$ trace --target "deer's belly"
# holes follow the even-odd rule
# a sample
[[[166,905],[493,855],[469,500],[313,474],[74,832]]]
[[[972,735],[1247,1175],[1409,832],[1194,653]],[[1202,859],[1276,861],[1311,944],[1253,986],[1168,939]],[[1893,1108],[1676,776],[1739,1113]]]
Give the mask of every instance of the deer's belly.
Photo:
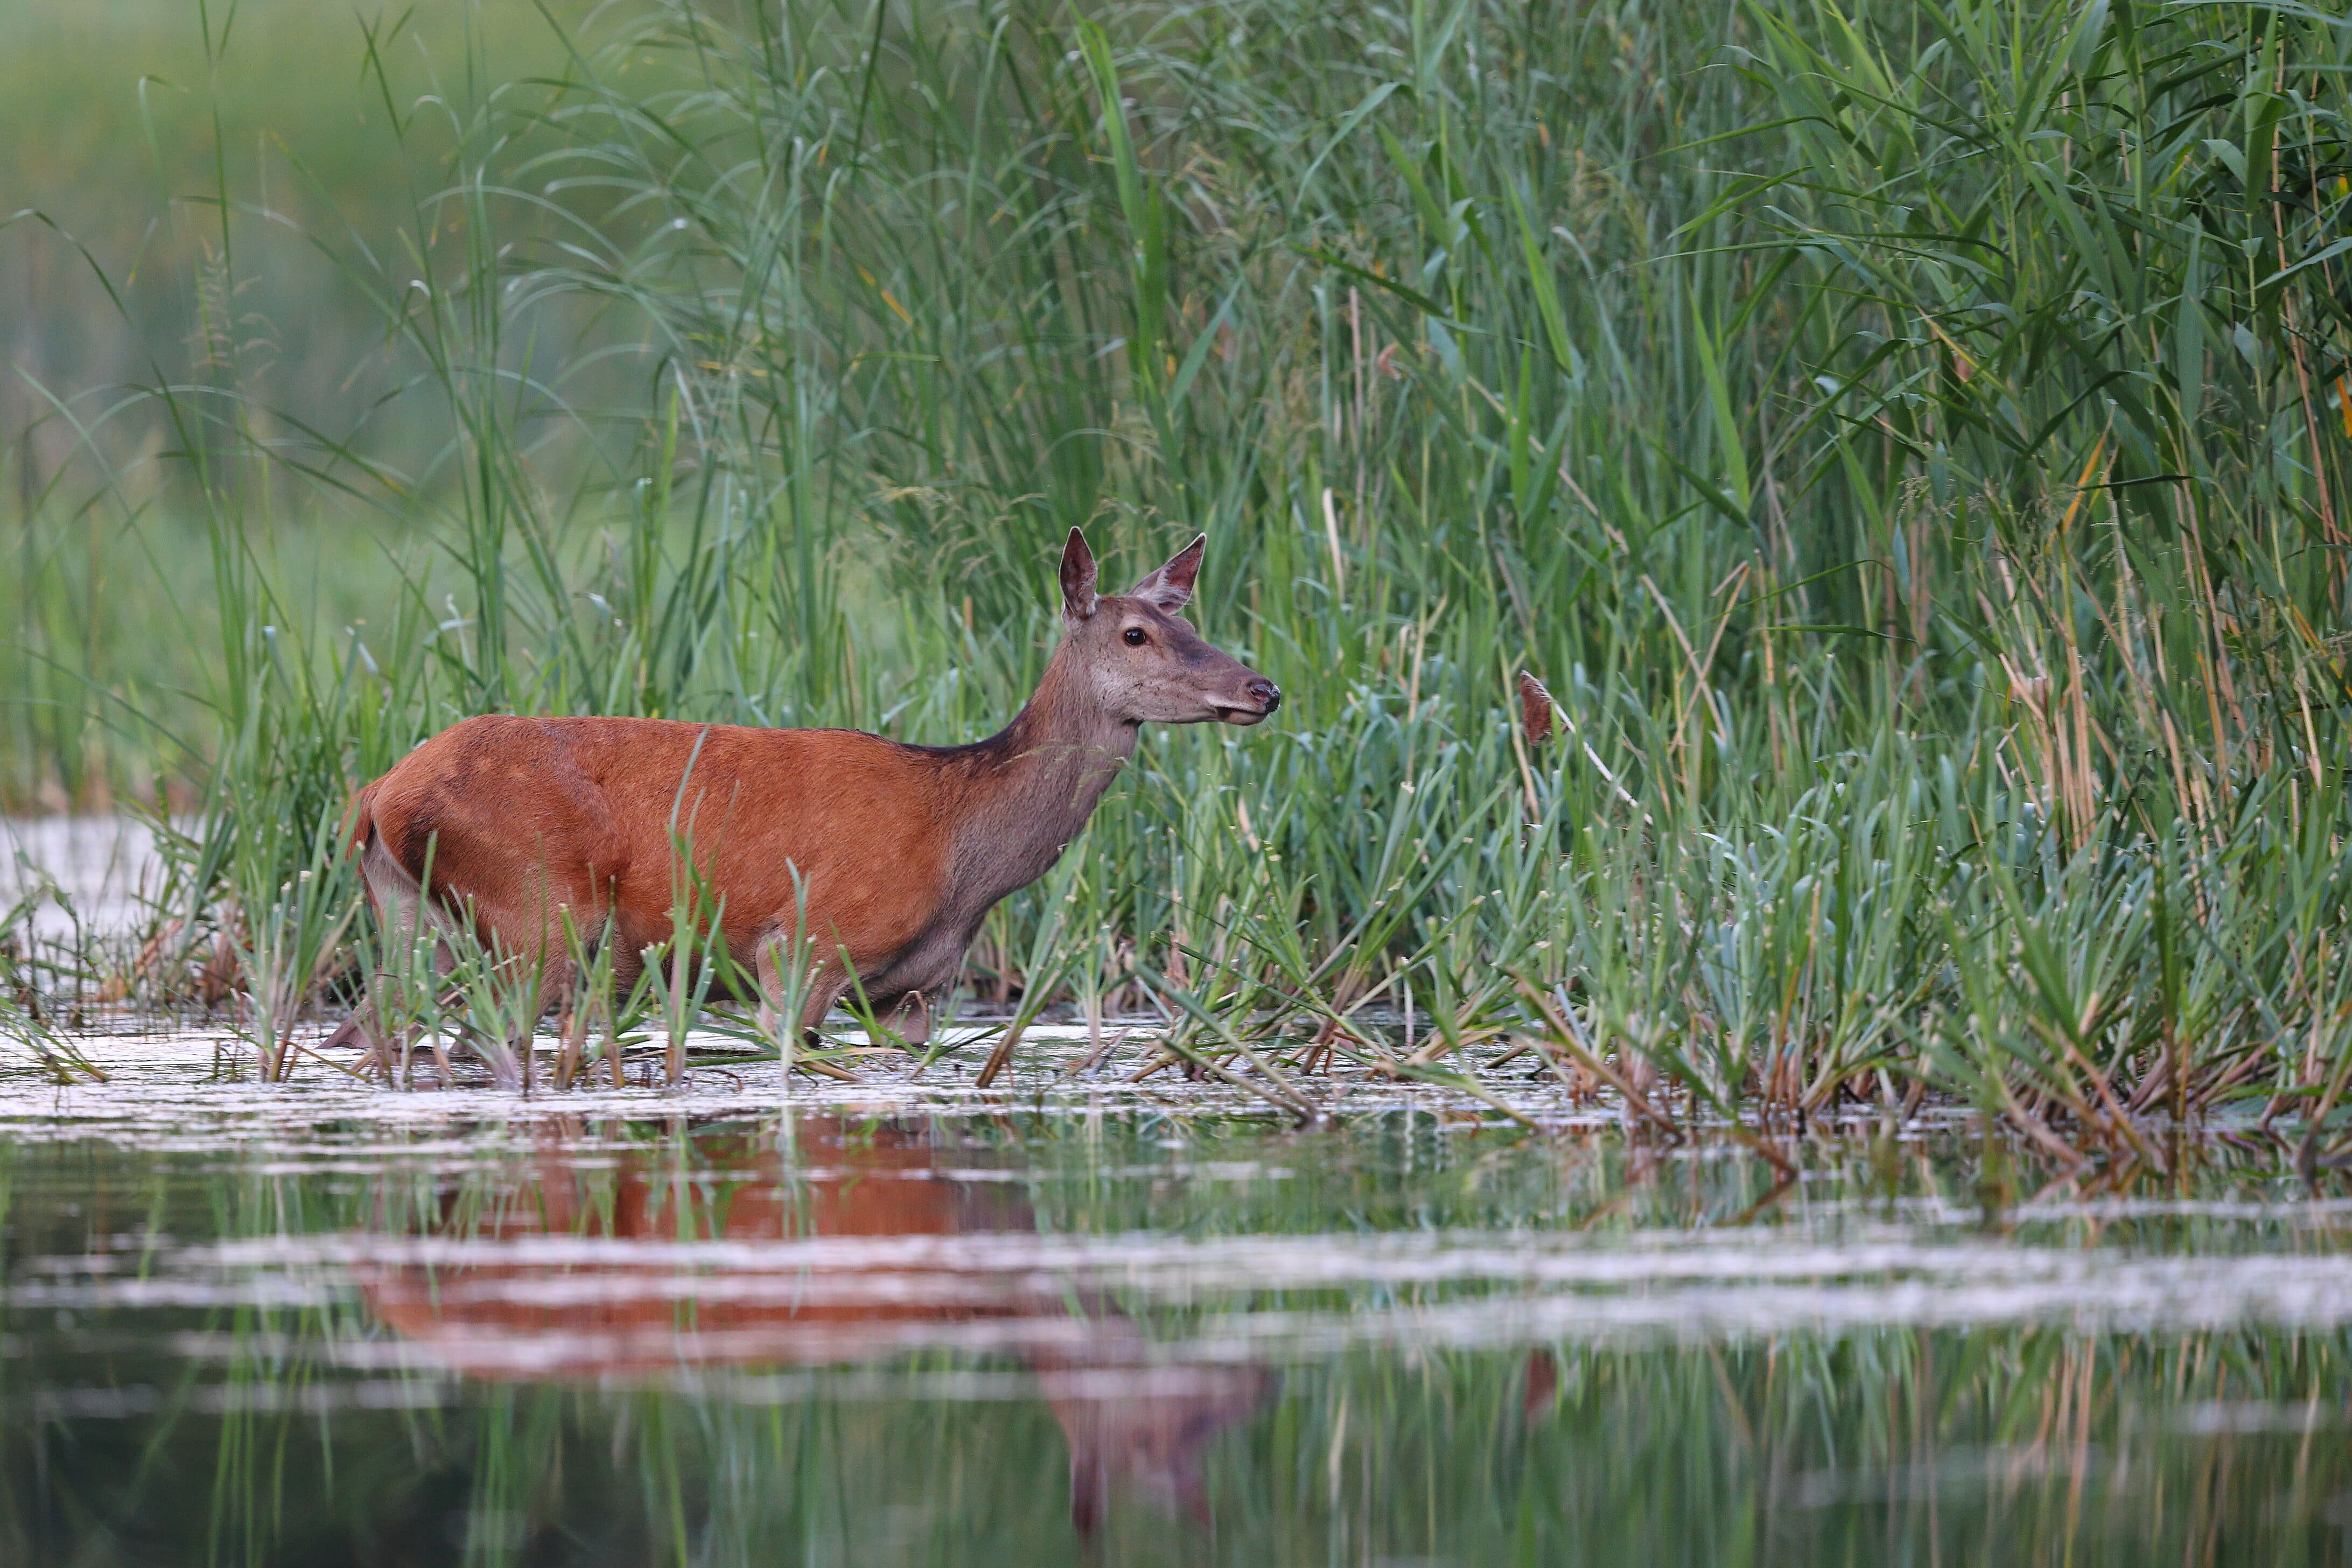
[[[916,948],[935,921],[944,896],[942,858],[933,846],[919,841],[856,846],[739,845],[711,855],[698,846],[695,875],[685,877],[679,857],[654,851],[635,856],[622,891],[623,926],[636,941],[667,941],[689,902],[698,929],[718,921],[737,961],[750,969],[762,943],[803,936],[822,957],[845,947],[861,973]]]

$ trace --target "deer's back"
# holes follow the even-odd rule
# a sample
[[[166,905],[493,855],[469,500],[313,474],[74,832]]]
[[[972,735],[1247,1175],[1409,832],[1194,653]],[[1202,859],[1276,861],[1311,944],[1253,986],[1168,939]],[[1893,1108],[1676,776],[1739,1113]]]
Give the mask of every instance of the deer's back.
[[[415,749],[369,791],[374,833],[404,868],[451,894],[499,910],[542,906],[538,879],[545,876],[552,900],[617,917],[621,935],[634,945],[668,936],[678,840],[687,841],[711,892],[726,898],[726,932],[741,957],[804,897],[812,928],[835,931],[856,950],[886,951],[919,934],[941,900],[952,844],[945,784],[938,763],[924,752],[857,731],[762,729],[622,718],[538,718],[490,715],[463,721]]]

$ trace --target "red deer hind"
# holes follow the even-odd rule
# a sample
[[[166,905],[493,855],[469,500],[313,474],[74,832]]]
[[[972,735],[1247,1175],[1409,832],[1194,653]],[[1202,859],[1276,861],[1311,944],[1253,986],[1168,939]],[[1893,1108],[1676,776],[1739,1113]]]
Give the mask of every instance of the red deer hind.
[[[616,985],[634,984],[647,949],[670,940],[679,866],[673,825],[689,830],[696,869],[720,910],[718,931],[736,963],[757,977],[763,1022],[774,1026],[786,948],[804,931],[815,960],[798,1025],[809,1031],[853,985],[909,1044],[929,1039],[929,1002],[951,986],[983,915],[1053,866],[1136,747],[1141,722],[1257,724],[1278,708],[1282,695],[1269,679],[1207,644],[1178,613],[1189,602],[1206,545],[1203,534],[1123,595],[1097,595],[1096,560],[1075,528],[1059,563],[1064,635],[1029,702],[1000,733],[974,744],[926,748],[850,730],[783,730],[626,718],[486,715],[463,721],[421,745],[358,795],[352,833],[372,905],[394,942],[414,937],[420,914],[440,931],[467,921],[486,946],[547,967],[547,996],[571,994],[566,919],[585,938],[612,927]],[[352,1045],[374,1032],[363,1005],[330,1043]]]

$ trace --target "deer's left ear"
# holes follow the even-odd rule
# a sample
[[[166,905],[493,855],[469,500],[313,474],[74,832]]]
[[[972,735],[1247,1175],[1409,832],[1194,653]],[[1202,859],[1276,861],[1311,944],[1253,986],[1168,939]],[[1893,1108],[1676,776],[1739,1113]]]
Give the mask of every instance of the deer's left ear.
[[[1206,537],[1204,532],[1136,584],[1129,595],[1142,600],[1167,613],[1178,612],[1190,602],[1205,549]]]
[[[1097,606],[1097,565],[1079,529],[1072,527],[1058,569],[1064,618],[1074,623],[1092,617]]]

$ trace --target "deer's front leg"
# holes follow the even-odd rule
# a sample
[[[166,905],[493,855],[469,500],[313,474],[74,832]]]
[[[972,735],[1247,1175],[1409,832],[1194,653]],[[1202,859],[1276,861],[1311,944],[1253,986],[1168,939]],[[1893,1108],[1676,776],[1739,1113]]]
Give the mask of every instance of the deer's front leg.
[[[799,1025],[803,1038],[815,1037],[824,1018],[848,984],[848,970],[838,952],[833,958],[813,960],[803,994]],[[757,1018],[761,1031],[772,1038],[779,1038],[782,1009],[787,1000],[783,977],[783,938],[772,938],[758,945],[754,966],[760,997]]]
[[[783,938],[777,936],[762,942],[752,960],[752,976],[760,986],[760,1032],[772,1039],[782,1039],[779,1031],[783,1026],[783,1007],[788,1001],[783,985]],[[800,1000],[800,1036],[810,1040],[849,984],[849,973],[837,957],[813,960]]]
[[[894,999],[885,999],[877,1007],[877,1016],[887,1028],[896,1033],[908,1047],[926,1046],[930,1039],[930,1012],[926,995],[921,991],[909,991]]]

